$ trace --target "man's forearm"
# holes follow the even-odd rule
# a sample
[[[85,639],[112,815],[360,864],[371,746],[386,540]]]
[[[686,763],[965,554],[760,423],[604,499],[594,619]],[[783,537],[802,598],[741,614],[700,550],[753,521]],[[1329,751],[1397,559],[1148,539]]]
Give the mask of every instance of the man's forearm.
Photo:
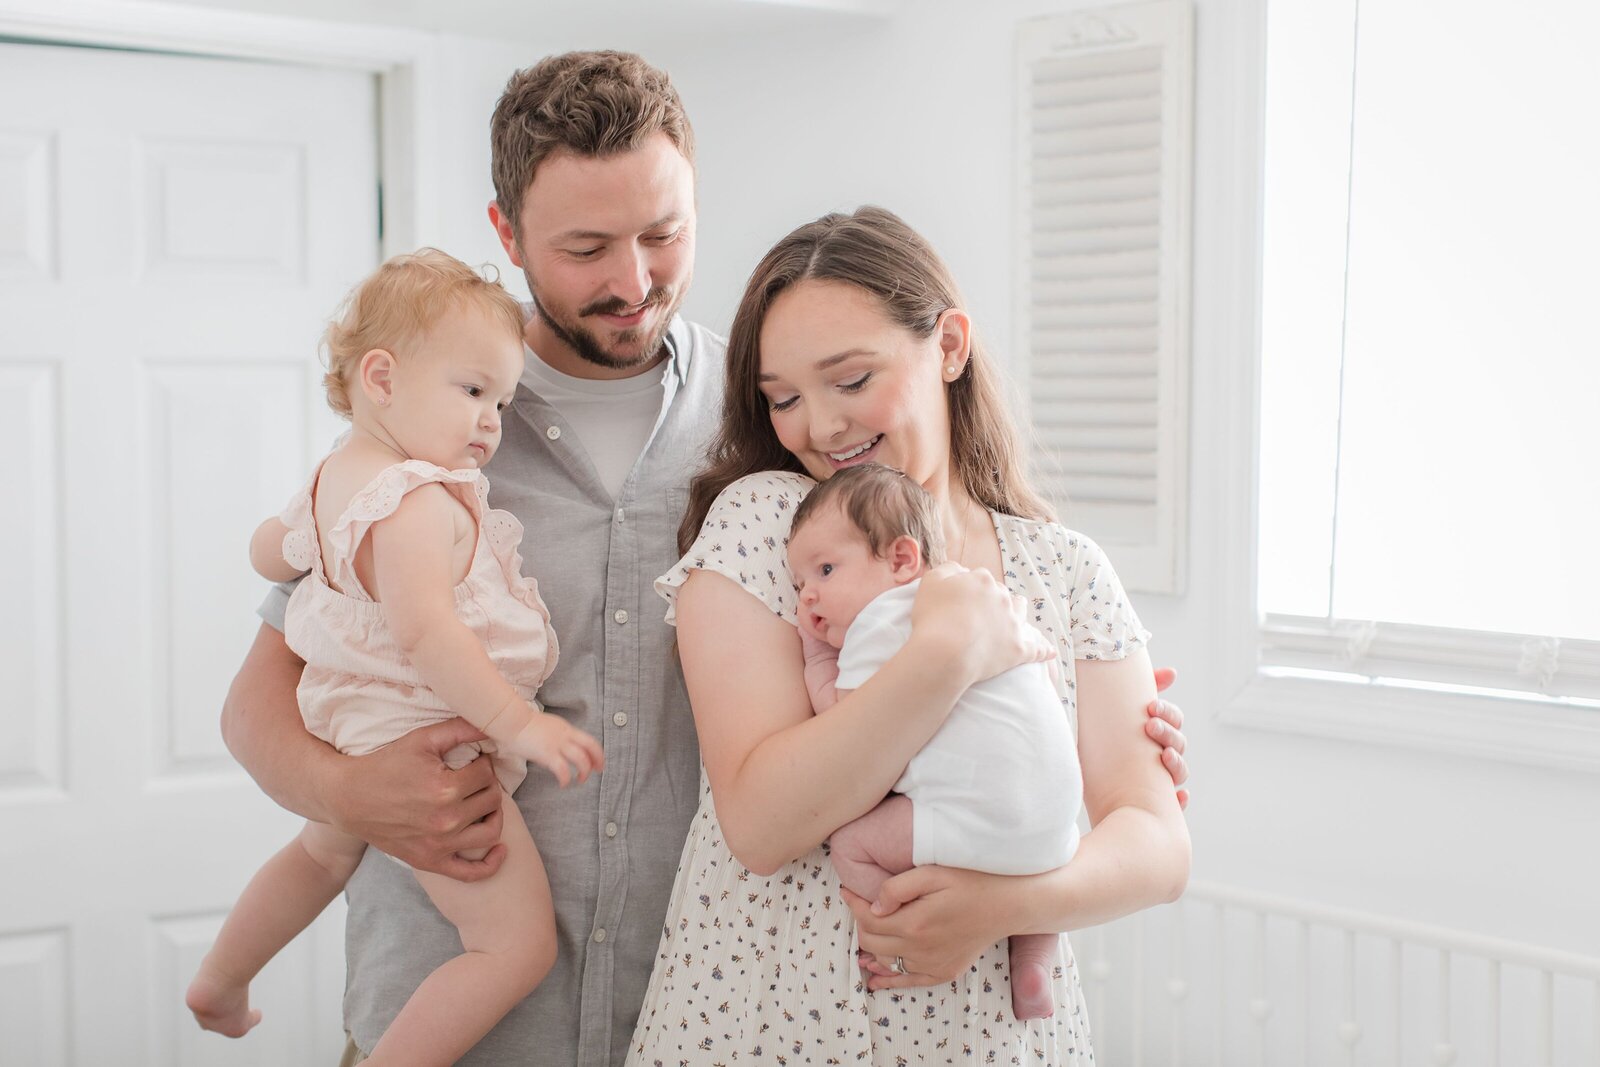
[[[285,644],[282,635],[269,625],[263,624],[227,695],[222,712],[222,735],[227,748],[267,795],[283,807],[315,822],[335,821],[323,784],[333,780],[333,772],[341,756],[337,751],[306,731],[298,706],[296,692],[303,664]]]

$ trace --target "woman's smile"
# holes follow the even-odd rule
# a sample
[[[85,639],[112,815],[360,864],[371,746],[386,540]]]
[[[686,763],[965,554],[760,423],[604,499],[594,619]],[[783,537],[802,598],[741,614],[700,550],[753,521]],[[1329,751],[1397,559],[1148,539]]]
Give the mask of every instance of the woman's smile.
[[[841,451],[832,451],[824,453],[836,469],[840,469],[860,463],[870,461],[874,450],[883,439],[883,434],[880,433],[861,443]]]

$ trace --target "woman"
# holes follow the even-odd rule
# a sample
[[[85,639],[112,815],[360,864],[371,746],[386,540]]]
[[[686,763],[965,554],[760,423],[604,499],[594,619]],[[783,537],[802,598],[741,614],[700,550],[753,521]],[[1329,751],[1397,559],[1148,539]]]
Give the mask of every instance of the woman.
[[[1105,556],[1090,541],[1058,526],[1021,474],[1021,454],[995,379],[945,268],[925,242],[889,211],[865,207],[851,216],[829,215],[790,234],[765,257],[750,280],[730,334],[724,420],[709,469],[695,481],[680,543],[686,556],[657,586],[670,602],[705,766],[703,803],[689,834],[629,1063],[741,1062],[1092,1063],[1085,1009],[1070,951],[1053,980],[1055,1015],[1022,1024],[1010,1015],[1004,940],[1009,934],[1066,931],[1175,899],[1188,878],[1189,840],[1169,776],[1151,756],[1143,730],[1154,684],[1141,629]],[[970,683],[1058,651],[1063,709],[1076,720],[1085,805],[1095,826],[1068,867],[1028,878],[919,867],[887,882],[878,910],[843,893],[822,843],[833,830],[875,807]],[[923,485],[939,504],[952,561],[961,564],[923,579],[909,645],[826,716],[811,714],[784,546],[791,511],[815,480],[866,460],[897,467]],[[867,982],[855,963],[858,944],[881,964]]]

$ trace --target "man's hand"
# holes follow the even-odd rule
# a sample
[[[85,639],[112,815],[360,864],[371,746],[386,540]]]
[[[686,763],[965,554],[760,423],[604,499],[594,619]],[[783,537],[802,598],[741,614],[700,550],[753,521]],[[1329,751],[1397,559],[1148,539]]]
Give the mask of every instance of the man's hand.
[[[463,719],[457,718],[415,730],[372,754],[348,758],[338,782],[337,795],[329,798],[338,827],[414,868],[441,874],[463,882],[475,882],[493,875],[503,863],[501,789],[489,758],[482,756],[456,771],[445,766],[444,754],[461,744],[485,739],[483,735]],[[464,859],[459,852],[489,849],[480,861]]]
[[[1186,809],[1189,801],[1189,791],[1183,787],[1189,776],[1189,770],[1185,759],[1186,737],[1181,731],[1184,715],[1178,706],[1168,701],[1158,699],[1150,703],[1146,710],[1149,717],[1144,727],[1149,739],[1162,747],[1161,761],[1173,780],[1180,809]],[[1158,668],[1155,672],[1156,689],[1159,693],[1170,687],[1176,679],[1176,671],[1171,668]]]

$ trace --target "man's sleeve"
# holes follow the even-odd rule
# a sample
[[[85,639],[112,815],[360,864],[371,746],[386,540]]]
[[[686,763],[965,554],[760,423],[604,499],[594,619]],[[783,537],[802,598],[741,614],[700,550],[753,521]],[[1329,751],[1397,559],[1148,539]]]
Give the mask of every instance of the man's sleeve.
[[[264,622],[280,632],[284,632],[286,608],[291,595],[296,587],[303,578],[293,581],[274,585],[257,609],[257,614]]]

